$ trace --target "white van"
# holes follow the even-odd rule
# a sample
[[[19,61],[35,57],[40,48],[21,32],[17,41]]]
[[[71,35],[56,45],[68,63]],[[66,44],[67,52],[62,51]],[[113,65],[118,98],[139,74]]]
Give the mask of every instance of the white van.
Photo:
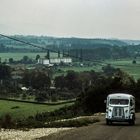
[[[122,93],[114,93],[116,94],[111,94],[107,96],[106,105],[106,124],[108,125],[112,123],[113,122],[127,122],[131,125],[134,125],[135,123],[135,100],[134,96],[128,94]]]

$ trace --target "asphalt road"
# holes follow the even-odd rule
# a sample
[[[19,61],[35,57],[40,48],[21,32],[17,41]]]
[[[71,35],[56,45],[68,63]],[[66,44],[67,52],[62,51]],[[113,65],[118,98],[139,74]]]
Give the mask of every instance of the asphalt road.
[[[140,140],[140,113],[137,113],[136,116],[136,124],[133,126],[128,125],[128,123],[114,123],[113,125],[107,126],[105,123],[105,119],[101,117],[101,122],[96,123],[85,127],[75,128],[74,129],[59,133],[60,134],[49,135],[51,136],[41,138],[41,140]]]

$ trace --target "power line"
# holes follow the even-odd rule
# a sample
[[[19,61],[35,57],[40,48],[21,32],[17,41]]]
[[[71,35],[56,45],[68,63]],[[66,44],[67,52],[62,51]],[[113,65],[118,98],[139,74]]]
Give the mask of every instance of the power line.
[[[51,49],[49,49],[45,48],[39,45],[33,44],[29,42],[19,39],[9,36],[5,35],[0,33],[0,36],[7,38],[11,40],[13,40],[21,43],[24,44],[31,46],[35,48],[36,48],[48,51],[56,53],[57,53],[59,52]],[[59,53],[64,55],[67,56],[81,60],[82,59],[86,61],[97,63],[99,65],[108,64],[108,63],[97,60],[93,60],[89,59],[76,56],[68,54],[63,52],[62,54],[61,52]]]
[[[13,40],[21,43],[24,44],[31,46],[35,48],[36,48],[47,51],[54,52],[54,53],[58,53],[58,51],[50,49],[44,48],[44,47],[39,45],[33,44],[29,42],[19,39],[9,36],[5,35],[0,33],[0,36]],[[59,51],[59,54],[62,54],[69,57],[75,58],[80,60],[84,60],[90,62],[95,62],[93,63],[97,64],[101,66],[108,65],[109,63],[98,60],[93,60],[85,58],[83,58],[83,55],[79,57],[80,56],[75,55],[77,56],[71,55],[67,53],[62,52],[62,53]],[[121,67],[122,66],[127,66],[129,65],[121,64],[123,65],[119,64],[110,64],[112,65]]]

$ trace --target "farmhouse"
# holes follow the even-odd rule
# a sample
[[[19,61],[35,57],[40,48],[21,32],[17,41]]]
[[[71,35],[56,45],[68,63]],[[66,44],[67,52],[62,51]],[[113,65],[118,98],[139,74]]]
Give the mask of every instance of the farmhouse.
[[[40,64],[49,65],[50,63],[49,59],[45,59],[41,58],[42,59],[38,59],[38,64]]]
[[[72,62],[72,58],[51,58],[49,59],[41,58],[39,59],[38,60],[38,64],[48,65],[53,64],[58,64],[62,63],[67,64],[71,64]]]

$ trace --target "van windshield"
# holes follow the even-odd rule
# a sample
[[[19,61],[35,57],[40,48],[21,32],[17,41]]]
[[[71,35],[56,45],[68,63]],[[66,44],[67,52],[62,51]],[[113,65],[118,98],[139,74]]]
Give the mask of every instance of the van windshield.
[[[120,104],[121,105],[128,105],[129,101],[128,99],[110,99],[110,104],[116,105]]]

